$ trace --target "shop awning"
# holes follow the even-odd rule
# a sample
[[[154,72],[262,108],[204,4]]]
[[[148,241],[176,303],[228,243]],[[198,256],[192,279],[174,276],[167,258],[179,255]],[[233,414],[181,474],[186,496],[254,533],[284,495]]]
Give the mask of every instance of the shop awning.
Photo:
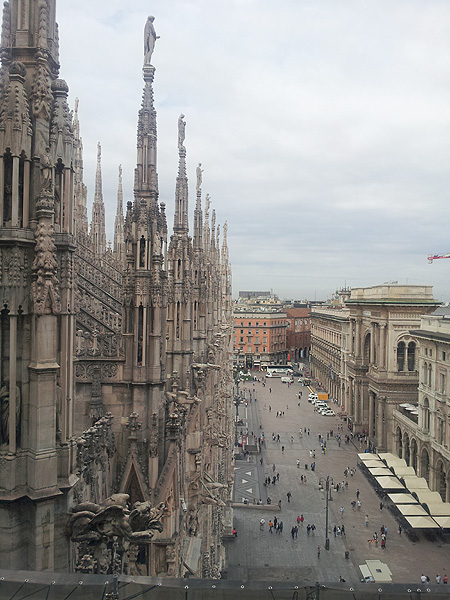
[[[405,493],[395,493],[391,494],[388,494],[389,499],[395,504],[418,504],[418,502],[411,494]]]
[[[372,460],[368,461],[364,461],[363,464],[365,467],[370,468],[386,468],[384,463],[380,460]]]
[[[425,509],[419,504],[404,504],[396,506],[403,516],[429,516]]]
[[[446,529],[450,528],[450,516],[433,516],[433,519],[437,522],[440,527]]]
[[[364,462],[368,461],[369,460],[380,460],[377,454],[369,453],[358,453],[358,458]]]
[[[404,489],[404,487],[396,477],[392,476],[383,476],[377,477],[375,479],[377,483],[382,489],[387,490],[389,489],[394,490]]]
[[[413,467],[409,466],[399,466],[395,465],[392,467],[394,472],[397,477],[411,476],[415,476],[415,471]]]
[[[425,502],[424,504],[432,517],[434,518],[438,517],[443,517],[447,516],[450,517],[450,503],[444,502],[437,503],[431,502]]]
[[[416,476],[405,476],[401,477],[402,481],[407,488],[411,491],[422,489],[428,489],[427,481],[423,478],[420,478]]]
[[[439,527],[436,521],[432,518],[428,516],[408,516],[410,517],[405,517],[406,521],[410,524],[412,528],[417,529],[438,529]]]
[[[391,471],[386,467],[377,467],[373,468],[369,468],[369,471],[372,476],[389,476],[391,475]]]

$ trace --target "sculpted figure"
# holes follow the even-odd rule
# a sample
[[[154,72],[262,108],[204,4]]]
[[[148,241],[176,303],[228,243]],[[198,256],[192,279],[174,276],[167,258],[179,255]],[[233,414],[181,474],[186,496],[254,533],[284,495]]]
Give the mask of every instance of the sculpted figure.
[[[196,169],[197,182],[196,187],[197,191],[199,191],[201,187],[202,183],[202,174],[204,170],[202,169],[201,168],[201,163],[199,163]]]
[[[136,502],[130,512],[126,505],[129,499],[128,494],[116,494],[105,500],[101,505],[93,503],[85,503],[74,506],[67,525],[67,532],[73,542],[108,543],[116,536],[128,542],[141,543],[149,543],[154,534],[154,530],[163,531],[162,517],[165,511],[165,505],[162,503],[153,508],[149,502]]]
[[[144,31],[144,65],[150,65],[151,57],[154,50],[156,39],[160,39],[160,36],[157,36],[154,26],[153,27],[154,16],[149,16],[146,23]]]
[[[0,444],[9,444],[9,408],[10,404],[9,387],[9,378],[6,378],[2,383],[0,389]],[[21,401],[20,389],[16,385],[16,440],[18,440],[20,429]]]
[[[185,115],[181,114],[178,120],[178,147],[179,149],[183,148],[183,144],[185,139],[185,132],[186,122],[184,121]]]

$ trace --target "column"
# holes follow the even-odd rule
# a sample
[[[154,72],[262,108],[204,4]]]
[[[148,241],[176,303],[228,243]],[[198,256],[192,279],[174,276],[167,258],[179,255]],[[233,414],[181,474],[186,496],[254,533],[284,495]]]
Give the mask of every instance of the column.
[[[30,175],[31,163],[28,159],[24,161],[24,172],[23,195],[23,209],[22,226],[26,229],[29,225],[29,207],[30,185]]]
[[[11,314],[9,318],[10,320],[10,339],[9,350],[10,354],[9,375],[9,451],[12,455],[16,453],[16,409],[17,403],[21,401],[17,396],[17,378],[16,367],[17,345],[17,315]]]
[[[17,227],[19,215],[18,216],[19,200],[19,160],[20,160],[18,156],[13,156],[13,162],[12,185],[12,191],[11,224],[12,227]]]
[[[371,325],[371,338],[370,351],[370,355],[369,364],[375,364],[375,345],[376,327],[376,323],[372,322]]]
[[[385,367],[386,347],[386,324],[382,324],[381,326],[380,337],[380,367],[384,368]]]
[[[369,390],[369,401],[368,422],[368,432],[370,438],[374,435],[373,428],[374,405],[375,396],[373,392]]]
[[[361,355],[361,319],[357,317],[356,322],[356,333],[355,338],[356,346],[355,353],[356,357],[360,357]]]

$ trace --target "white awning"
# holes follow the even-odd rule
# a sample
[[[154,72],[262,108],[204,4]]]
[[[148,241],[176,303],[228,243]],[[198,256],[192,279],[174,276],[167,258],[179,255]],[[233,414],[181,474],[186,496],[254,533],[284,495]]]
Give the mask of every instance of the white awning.
[[[417,500],[410,494],[406,493],[394,493],[392,494],[388,494],[388,496],[393,503],[396,504],[418,504]]]
[[[423,507],[419,504],[411,504],[413,505],[406,504],[398,505],[397,508],[403,515],[412,516],[428,516],[428,514]]]
[[[432,518],[428,516],[408,516],[410,517],[405,517],[407,522],[415,529],[435,529],[440,528],[436,521]]]
[[[383,476],[379,477],[374,478],[378,484],[381,488],[386,490],[389,489],[395,490],[404,489],[404,487],[396,477],[392,476]]]

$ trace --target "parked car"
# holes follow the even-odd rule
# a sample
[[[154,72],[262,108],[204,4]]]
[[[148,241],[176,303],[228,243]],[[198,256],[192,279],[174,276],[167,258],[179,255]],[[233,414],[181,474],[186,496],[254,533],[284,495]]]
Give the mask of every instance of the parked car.
[[[324,416],[335,416],[335,412],[333,410],[329,409],[322,412],[323,417]]]

